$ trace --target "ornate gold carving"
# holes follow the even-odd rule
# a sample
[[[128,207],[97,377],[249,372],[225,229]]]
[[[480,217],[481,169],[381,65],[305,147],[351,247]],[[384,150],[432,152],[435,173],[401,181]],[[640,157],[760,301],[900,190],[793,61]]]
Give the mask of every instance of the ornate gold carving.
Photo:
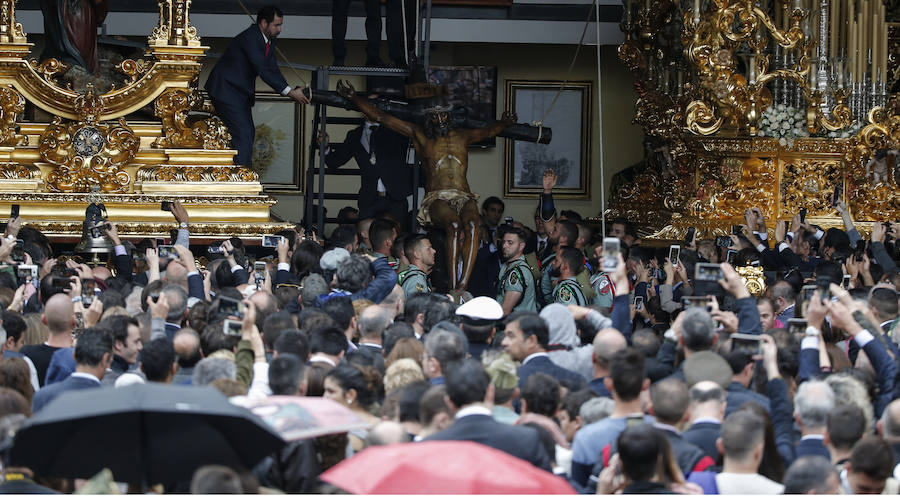
[[[868,160],[879,150],[890,148],[896,149],[900,147],[900,96],[894,96],[887,107],[876,107],[870,110],[867,117],[867,125],[862,128],[853,141],[853,146],[847,155],[847,160],[853,163],[861,163]]]
[[[762,114],[772,103],[772,94],[767,85],[778,79],[791,81],[799,85],[806,100],[807,110],[807,127],[812,134],[820,130],[837,131],[849,127],[852,123],[850,108],[843,103],[849,94],[849,90],[833,88],[827,90],[818,82],[810,82],[811,59],[814,43],[805,36],[801,23],[807,16],[805,9],[794,7],[784,13],[790,16],[790,26],[780,30],[765,11],[752,1],[738,0],[712,0],[710,9],[701,17],[685,8],[681,38],[686,59],[695,67],[703,91],[685,110],[687,117],[687,131],[700,135],[715,134],[724,124],[726,128],[746,131],[752,136],[757,134]],[[791,67],[769,70],[769,56],[765,53],[770,37],[785,52],[793,52],[797,62]],[[740,49],[745,57],[746,75],[738,73],[737,55]],[[827,91],[833,95],[835,104],[828,117],[824,103]],[[719,117],[715,117],[714,105],[718,107]]]
[[[159,204],[162,200],[171,200],[176,199],[189,208],[193,205],[213,206],[224,204],[245,204],[254,206],[269,205],[274,205],[276,201],[265,195],[184,195],[180,194],[164,195],[149,195],[135,194],[109,193],[102,196],[104,204],[154,204],[154,210],[158,212]],[[19,203],[34,201],[57,204],[74,203],[89,203],[89,193],[26,193],[4,192],[0,194],[0,202]],[[84,213],[80,212],[82,219]]]
[[[92,85],[88,85],[85,93],[77,98],[79,121],[65,124],[60,117],[56,117],[41,136],[38,143],[38,151],[44,160],[58,167],[47,175],[47,189],[54,192],[85,192],[96,184],[104,192],[123,192],[129,190],[130,176],[121,168],[137,154],[140,147],[140,141],[122,118],[117,124],[106,124],[98,122],[98,117],[103,111],[103,102],[93,91]]]
[[[29,64],[34,71],[44,80],[51,85],[58,88],[67,88],[60,84],[57,78],[57,76],[64,74],[70,69],[70,66],[54,58],[49,58],[40,63],[35,59],[30,59]]]
[[[16,21],[15,12],[15,1],[9,0],[0,3],[0,43],[17,44],[23,44],[27,43],[27,39],[25,35],[21,24]]]
[[[39,168],[33,165],[9,164],[0,164],[0,179],[7,180],[39,180],[41,176],[41,173]]]
[[[869,112],[867,123],[852,141],[852,145],[846,153],[847,160],[850,165],[848,192],[848,204],[859,220],[882,221],[888,219],[896,219],[900,213],[900,179],[898,179],[896,157],[892,158],[894,162],[893,171],[887,170],[883,172],[876,171],[879,162],[883,161],[886,169],[892,169],[887,166],[888,157],[877,161],[874,157],[876,152],[887,149],[894,150],[900,149],[900,96],[894,96],[887,107],[876,107]]]
[[[842,184],[840,160],[827,160],[804,158],[796,158],[786,163],[783,168],[781,186],[781,208],[783,212],[790,213],[798,212],[802,208],[806,208],[809,216],[822,216],[834,213],[830,203],[831,196],[837,184]]]
[[[774,211],[775,193],[777,182],[776,168],[773,160],[767,159],[725,157],[717,161],[705,159],[698,168],[699,184],[695,200],[691,205],[689,211],[692,215],[709,219],[729,220],[742,217],[745,210],[752,207],[760,207],[766,216]]]
[[[272,222],[260,223],[197,223],[191,222],[191,235],[197,237],[228,238],[234,236],[259,237],[263,235],[277,232],[288,228],[293,229],[294,225],[290,223],[276,223]],[[168,236],[173,227],[173,223],[157,223],[117,221],[116,226],[121,237],[143,237]],[[81,232],[83,220],[69,222],[49,221],[28,221],[27,225],[35,228],[47,235],[65,235]]]
[[[709,135],[718,132],[723,123],[723,118],[715,116],[715,111],[709,107],[707,103],[701,100],[697,100],[690,102],[686,110],[686,129],[694,134],[703,135]]]
[[[744,266],[735,268],[737,272],[741,277],[744,284],[750,294],[758,298],[763,296],[766,290],[766,286],[763,267],[754,266]]]
[[[259,182],[257,173],[247,168],[239,166],[173,166],[163,165],[161,166],[146,166],[139,169],[136,175],[138,181],[145,182]]]
[[[191,89],[171,89],[156,99],[155,106],[155,115],[162,119],[164,136],[160,137],[151,146],[155,148],[201,148],[209,150],[225,150],[230,148],[231,136],[223,122],[217,117],[212,117],[196,122],[192,125],[188,125],[188,112],[193,111],[201,111],[204,107],[204,100],[199,91]]]
[[[159,12],[159,23],[152,31],[147,42],[150,47],[167,46],[201,47],[201,43],[195,27],[191,26],[189,22],[189,16],[190,0],[158,0]]]
[[[126,59],[116,66],[116,69],[129,77],[125,84],[130,85],[136,83],[141,77],[149,71],[152,66],[152,64],[143,59],[138,59],[137,61],[130,59]]]
[[[8,86],[0,87],[0,146],[6,146],[27,145],[28,141],[27,136],[17,134],[17,119],[20,113],[24,112],[25,104],[25,99],[13,88]]]

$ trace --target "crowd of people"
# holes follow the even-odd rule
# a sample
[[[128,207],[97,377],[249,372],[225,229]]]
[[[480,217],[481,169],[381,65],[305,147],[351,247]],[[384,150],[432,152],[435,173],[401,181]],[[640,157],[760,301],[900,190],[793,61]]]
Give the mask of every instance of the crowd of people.
[[[445,294],[440,281],[432,281],[436,251],[430,234],[407,233],[390,214],[354,220],[352,207],[342,210],[343,222],[322,241],[299,230],[277,232],[277,247],[253,247],[237,237],[203,246],[191,243],[189,214],[178,201],[171,205],[176,224],[171,247],[152,240],[122,240],[112,219],[101,228],[114,247],[107,265],[93,267],[58,253],[47,237],[18,217],[10,219],[0,243],[0,302],[1,306],[0,440],[9,442],[28,417],[54,408],[54,400],[73,391],[148,383],[213,387],[238,403],[275,396],[322,396],[343,405],[369,425],[368,429],[295,441],[252,468],[202,467],[191,482],[163,481],[165,490],[204,493],[252,492],[265,488],[291,493],[329,491],[320,474],[371,446],[446,440],[472,441],[501,450],[565,479],[578,493],[895,493],[900,470],[900,380],[898,376],[898,224],[874,223],[867,241],[857,230],[845,205],[836,203],[845,228],[820,229],[798,214],[789,221],[767,221],[759,209],[748,209],[732,235],[700,240],[693,229],[679,247],[653,247],[625,220],[608,220],[609,233],[599,233],[576,212],[556,209],[552,194],[556,177],[546,173],[532,228],[505,216],[503,202],[493,196],[482,203],[483,236],[468,292]],[[0,491],[73,491],[73,481],[41,475],[9,458],[8,443],[1,443],[5,479]],[[767,282],[765,295],[752,295],[739,272],[745,265],[760,269]]]

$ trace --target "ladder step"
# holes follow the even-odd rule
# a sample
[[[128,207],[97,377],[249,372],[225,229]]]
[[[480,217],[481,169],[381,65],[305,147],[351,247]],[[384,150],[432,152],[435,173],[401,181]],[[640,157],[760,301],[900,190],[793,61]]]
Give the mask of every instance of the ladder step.
[[[378,67],[356,66],[326,66],[319,69],[327,71],[331,75],[371,75],[394,76],[409,76],[408,69],[393,67]]]
[[[365,121],[361,118],[355,117],[333,117],[329,116],[326,120],[327,124],[357,125],[361,124]]]
[[[362,172],[358,169],[337,169],[331,170],[327,168],[323,170],[325,175],[341,176],[360,176]],[[316,167],[311,169],[314,174],[320,174],[320,168]]]
[[[325,193],[324,196],[325,199],[340,200],[358,200],[358,193]],[[318,196],[318,193],[314,194]]]

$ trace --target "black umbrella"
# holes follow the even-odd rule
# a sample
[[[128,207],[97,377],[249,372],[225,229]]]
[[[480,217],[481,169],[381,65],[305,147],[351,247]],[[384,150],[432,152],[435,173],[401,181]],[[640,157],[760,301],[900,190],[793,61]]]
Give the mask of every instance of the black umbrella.
[[[141,484],[174,483],[189,480],[198,467],[209,464],[219,464],[237,468],[251,468],[264,457],[281,449],[285,444],[284,440],[259,418],[246,409],[233,405],[216,389],[152,384],[140,384],[117,389],[101,388],[67,393],[55,399],[28,421],[17,434],[11,454],[11,464],[31,468],[37,475],[50,477],[89,478],[104,468],[109,468],[117,481]]]

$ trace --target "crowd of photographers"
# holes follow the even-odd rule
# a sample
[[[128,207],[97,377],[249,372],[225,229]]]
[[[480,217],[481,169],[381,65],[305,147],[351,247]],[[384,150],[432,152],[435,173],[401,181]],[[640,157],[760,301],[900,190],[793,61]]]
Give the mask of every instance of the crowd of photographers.
[[[167,490],[222,493],[270,488],[288,492],[323,491],[320,473],[369,446],[435,440],[472,440],[500,449],[564,478],[580,493],[897,493],[900,457],[900,388],[898,356],[898,224],[874,223],[867,240],[857,230],[845,205],[835,202],[845,227],[822,229],[807,221],[802,211],[788,221],[769,221],[754,207],[728,236],[701,240],[692,227],[680,244],[654,248],[625,220],[610,220],[605,235],[572,211],[557,212],[551,196],[556,177],[550,173],[531,228],[504,215],[503,202],[493,196],[482,203],[483,237],[467,292],[446,292],[438,240],[406,232],[392,216],[352,220],[353,209],[342,210],[342,222],[324,241],[290,229],[264,238],[259,248],[235,238],[191,250],[189,215],[178,201],[169,206],[177,224],[170,240],[121,240],[113,219],[101,228],[113,247],[108,264],[93,267],[58,253],[46,237],[18,217],[10,219],[0,246],[1,359],[0,364],[0,423],[7,438],[31,414],[53,408],[53,399],[74,390],[117,387],[146,382],[215,387],[237,402],[277,395],[323,396],[341,403],[370,424],[371,429],[298,441],[254,468],[203,468],[191,482],[164,482]],[[37,491],[72,491],[72,480],[50,480],[5,460],[6,485],[26,481]],[[765,280],[765,295],[752,295],[747,280]]]

